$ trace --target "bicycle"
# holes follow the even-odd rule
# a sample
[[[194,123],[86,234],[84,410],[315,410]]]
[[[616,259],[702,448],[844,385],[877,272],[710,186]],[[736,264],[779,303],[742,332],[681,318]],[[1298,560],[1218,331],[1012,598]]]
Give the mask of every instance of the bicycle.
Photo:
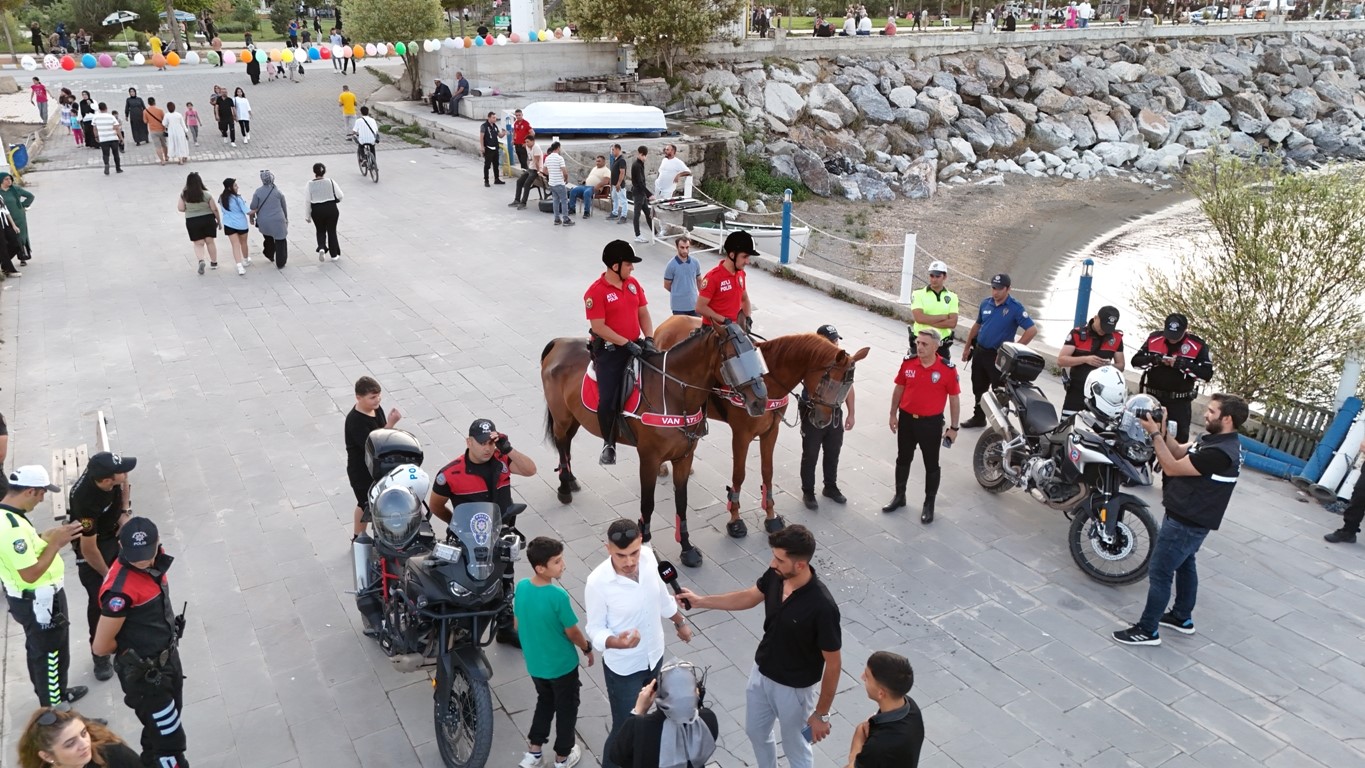
[[[374,145],[370,144],[361,144],[359,148],[358,159],[361,176],[370,175],[376,184],[379,180],[379,171],[377,161],[377,156]]]

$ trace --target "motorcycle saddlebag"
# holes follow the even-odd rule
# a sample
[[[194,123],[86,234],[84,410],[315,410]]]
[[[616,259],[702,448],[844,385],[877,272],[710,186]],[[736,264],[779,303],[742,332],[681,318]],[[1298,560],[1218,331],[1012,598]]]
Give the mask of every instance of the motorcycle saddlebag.
[[[1015,342],[1006,342],[1001,344],[996,353],[995,365],[1001,376],[1019,383],[1031,383],[1041,374],[1045,367],[1045,362],[1042,356],[1025,346]]]
[[[419,441],[411,434],[401,430],[391,429],[378,429],[371,432],[366,441],[365,448],[365,463],[373,481],[377,480],[398,466],[405,464],[421,465],[424,457]]]

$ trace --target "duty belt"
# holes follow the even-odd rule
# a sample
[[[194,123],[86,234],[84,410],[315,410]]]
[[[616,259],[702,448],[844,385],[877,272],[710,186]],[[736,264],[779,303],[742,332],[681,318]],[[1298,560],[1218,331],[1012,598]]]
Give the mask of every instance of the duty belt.
[[[1197,398],[1198,393],[1194,391],[1184,392],[1178,392],[1146,388],[1145,392],[1159,398],[1163,398],[1173,400],[1191,400]]]
[[[54,596],[62,587],[57,584],[51,584],[33,588],[20,590],[6,581],[3,586],[6,594],[10,597],[22,600],[33,600],[41,598],[49,598]]]

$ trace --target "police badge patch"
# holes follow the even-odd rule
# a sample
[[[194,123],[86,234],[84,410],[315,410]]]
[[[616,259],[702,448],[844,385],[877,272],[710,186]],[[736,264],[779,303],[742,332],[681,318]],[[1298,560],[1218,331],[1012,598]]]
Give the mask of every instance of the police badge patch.
[[[591,309],[593,306],[593,300],[590,298],[585,298],[585,304],[587,309]]]
[[[13,541],[13,549],[18,554],[25,554],[28,548],[26,540],[22,539]]]
[[[931,383],[936,383],[941,379],[941,375],[938,371],[934,371],[931,375]]]

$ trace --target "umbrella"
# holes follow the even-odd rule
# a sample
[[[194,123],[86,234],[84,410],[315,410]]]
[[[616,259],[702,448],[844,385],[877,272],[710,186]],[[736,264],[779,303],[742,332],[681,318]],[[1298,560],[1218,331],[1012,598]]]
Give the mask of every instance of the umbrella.
[[[176,21],[183,22],[193,22],[197,20],[197,18],[194,14],[176,9],[174,13]],[[157,15],[161,19],[165,19],[167,15],[166,12],[162,12]]]
[[[121,27],[126,45],[128,41],[126,34],[126,24],[139,18],[139,14],[126,10],[119,10],[108,15],[102,22],[102,26],[111,26],[117,23]]]

